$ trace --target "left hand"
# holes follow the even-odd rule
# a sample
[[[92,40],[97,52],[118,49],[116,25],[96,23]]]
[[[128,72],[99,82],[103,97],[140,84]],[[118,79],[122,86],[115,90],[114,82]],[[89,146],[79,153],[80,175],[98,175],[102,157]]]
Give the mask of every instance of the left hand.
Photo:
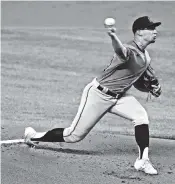
[[[160,96],[162,92],[160,84],[156,85],[152,85],[151,84],[152,90],[150,91],[153,96],[158,97]]]

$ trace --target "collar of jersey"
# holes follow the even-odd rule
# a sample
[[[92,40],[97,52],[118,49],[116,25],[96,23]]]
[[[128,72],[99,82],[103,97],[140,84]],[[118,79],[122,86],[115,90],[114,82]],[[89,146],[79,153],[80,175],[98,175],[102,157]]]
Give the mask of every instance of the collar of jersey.
[[[145,50],[142,50],[134,40],[133,42],[139,50],[143,53],[145,53]]]

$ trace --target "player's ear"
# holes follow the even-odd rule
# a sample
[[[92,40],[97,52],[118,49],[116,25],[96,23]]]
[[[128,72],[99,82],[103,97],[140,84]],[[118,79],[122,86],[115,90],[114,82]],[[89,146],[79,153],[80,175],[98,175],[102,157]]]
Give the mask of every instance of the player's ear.
[[[142,30],[137,30],[137,34],[140,36],[142,36],[143,35]]]

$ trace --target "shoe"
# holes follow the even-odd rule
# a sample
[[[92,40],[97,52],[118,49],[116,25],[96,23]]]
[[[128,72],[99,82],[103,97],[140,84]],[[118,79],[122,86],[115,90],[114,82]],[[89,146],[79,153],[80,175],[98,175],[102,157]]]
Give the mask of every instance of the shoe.
[[[157,175],[158,173],[156,169],[154,168],[149,159],[141,159],[137,158],[135,164],[134,163],[134,168],[138,171],[142,171],[146,173],[147,174],[153,175]]]
[[[36,145],[37,144],[39,143],[37,142],[35,142],[31,141],[31,137],[32,138],[36,135],[36,131],[31,127],[27,127],[26,129],[25,127],[24,139],[25,143],[31,147],[35,147]]]

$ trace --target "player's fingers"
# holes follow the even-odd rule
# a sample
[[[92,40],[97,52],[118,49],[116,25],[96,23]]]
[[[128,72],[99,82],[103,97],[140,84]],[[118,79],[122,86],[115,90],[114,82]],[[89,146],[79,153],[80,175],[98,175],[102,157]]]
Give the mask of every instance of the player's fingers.
[[[109,36],[111,36],[115,34],[116,30],[116,28],[115,27],[111,27],[110,29],[109,27],[107,32]]]
[[[160,85],[156,86],[158,85],[150,85],[156,90],[158,90],[162,87]]]
[[[108,27],[107,30],[108,28],[108,32],[112,32],[115,33],[116,32],[116,28],[114,27]]]
[[[152,87],[159,88],[161,86],[159,85],[151,85]]]

